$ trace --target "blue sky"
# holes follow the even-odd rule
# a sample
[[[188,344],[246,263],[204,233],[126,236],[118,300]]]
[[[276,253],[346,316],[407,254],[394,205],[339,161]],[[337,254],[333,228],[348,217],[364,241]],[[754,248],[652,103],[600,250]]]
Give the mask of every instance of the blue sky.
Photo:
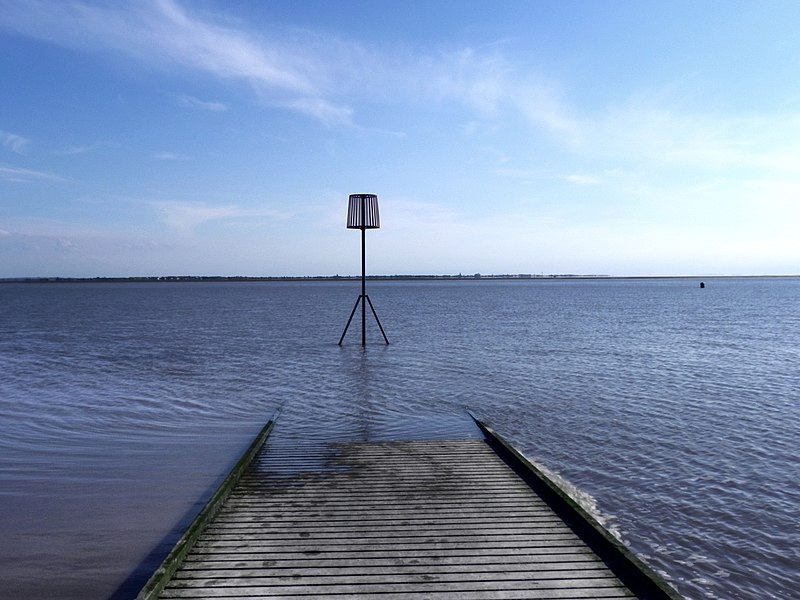
[[[293,1],[289,2],[140,0],[132,2],[0,0],[0,276],[279,275],[357,274],[360,269],[359,233],[345,229],[347,198],[350,193],[378,194],[383,228],[368,233],[368,271],[375,274],[524,273],[586,273],[628,275],[800,274],[800,6],[798,2],[654,2]]]

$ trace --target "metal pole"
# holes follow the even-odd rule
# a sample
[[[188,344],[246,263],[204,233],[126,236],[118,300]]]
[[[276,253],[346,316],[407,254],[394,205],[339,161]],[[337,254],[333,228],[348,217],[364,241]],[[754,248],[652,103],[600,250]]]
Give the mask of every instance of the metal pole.
[[[362,220],[361,233],[362,231],[362,290],[361,294],[362,308],[362,347],[366,347],[366,305],[365,301],[366,295],[366,272],[365,249],[365,233],[366,197],[362,195],[362,208],[361,212]]]

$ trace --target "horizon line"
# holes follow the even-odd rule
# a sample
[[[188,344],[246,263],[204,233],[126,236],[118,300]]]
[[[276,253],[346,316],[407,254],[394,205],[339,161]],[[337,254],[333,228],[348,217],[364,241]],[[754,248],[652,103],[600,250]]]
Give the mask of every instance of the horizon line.
[[[367,279],[378,281],[425,280],[471,281],[482,280],[515,280],[524,281],[592,279],[614,280],[627,279],[704,279],[761,278],[800,278],[800,274],[749,274],[745,275],[725,274],[643,275],[573,274],[569,273],[551,274],[460,274],[413,274],[367,275]],[[46,276],[0,277],[0,283],[33,283],[108,282],[183,282],[202,281],[207,282],[266,281],[342,281],[361,280],[361,275],[337,275],[268,275],[262,276],[240,275],[160,275],[138,276],[96,276],[92,277]]]

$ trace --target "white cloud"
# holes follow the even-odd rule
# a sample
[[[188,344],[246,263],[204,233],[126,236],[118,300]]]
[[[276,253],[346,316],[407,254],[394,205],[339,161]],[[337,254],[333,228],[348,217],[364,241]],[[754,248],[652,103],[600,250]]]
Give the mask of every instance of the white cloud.
[[[570,141],[578,136],[580,132],[580,124],[568,111],[558,93],[551,88],[551,84],[539,81],[520,84],[509,83],[507,87],[508,102],[532,123],[558,134],[569,136]]]
[[[242,214],[240,208],[233,206],[220,206],[216,207],[193,203],[179,202],[160,202],[155,204],[167,224],[172,228],[181,232],[189,232],[204,223],[215,220],[224,219]]]
[[[23,34],[66,46],[102,50],[112,49],[155,65],[171,64],[204,71],[225,79],[244,79],[262,88],[302,94],[314,94],[314,85],[307,74],[303,59],[294,50],[224,23],[221,17],[195,14],[172,0],[155,0],[126,4],[100,4],[88,2],[43,2],[39,0],[30,0],[23,3],[4,3],[0,25]]]
[[[328,126],[339,125],[352,125],[352,120],[353,110],[347,107],[333,105],[321,98],[300,98],[286,103],[286,106],[315,119]]]
[[[595,185],[600,183],[602,181],[600,179],[594,176],[579,174],[571,174],[564,177],[567,182],[572,183],[578,185]]]
[[[199,203],[172,201],[151,202],[158,211],[167,225],[175,231],[186,234],[190,233],[200,226],[210,222],[238,219],[260,219],[281,220],[291,218],[289,213],[269,209],[255,208],[247,208],[235,205],[211,205]]]
[[[30,140],[19,135],[0,130],[0,143],[7,148],[18,154],[22,154],[27,146],[30,144]]]
[[[564,110],[554,86],[521,73],[495,49],[481,51],[468,47],[438,52],[398,49],[379,52],[344,39],[304,31],[292,38],[284,32],[281,37],[245,29],[241,23],[170,0],[156,0],[126,4],[101,4],[83,1],[53,3],[31,0],[24,3],[6,4],[0,12],[0,26],[57,44],[104,52],[113,50],[160,68],[170,65],[204,72],[218,78],[248,81],[267,105],[288,108],[328,125],[353,126],[354,107],[340,100],[344,97],[362,102],[458,103],[486,117],[508,107],[520,112],[534,124],[563,133],[573,130],[574,122]],[[179,104],[190,108],[223,111],[227,105],[186,95],[178,98]]]
[[[680,167],[694,169],[720,170],[739,169],[761,169],[771,171],[796,171],[797,159],[800,154],[800,114],[752,115],[734,115],[681,111],[655,105],[632,104],[613,108],[595,118],[585,118],[580,123],[580,142],[576,148],[579,153],[652,165],[658,168]]]
[[[46,181],[62,181],[63,178],[55,174],[47,172],[8,166],[0,165],[0,178],[8,181],[17,182]]]
[[[496,112],[500,103],[507,97],[508,83],[506,77],[510,66],[497,54],[483,55],[470,48],[463,48],[432,57],[423,56],[409,62],[411,72],[407,69],[400,70],[410,81],[417,75],[423,75],[419,80],[424,92],[423,98],[444,98],[449,99],[457,98],[484,113],[491,114]]]
[[[461,128],[465,135],[471,136],[481,131],[492,131],[493,127],[485,122],[495,122],[510,111],[522,116],[532,125],[562,135],[577,136],[578,121],[569,113],[556,83],[524,70],[495,47],[485,48],[462,47],[443,51],[424,50],[413,52],[406,50],[388,50],[381,54],[345,49],[339,44],[339,53],[331,55],[328,67],[340,83],[337,89],[358,97],[392,103],[407,103],[426,106],[461,105],[479,118],[466,121]]]
[[[458,211],[444,206],[435,202],[413,199],[393,197],[381,203],[381,219],[391,223],[391,228],[400,231],[410,230],[417,231],[433,229],[438,230],[460,225],[462,217]]]
[[[228,110],[228,106],[222,102],[214,101],[205,101],[189,95],[179,95],[177,98],[177,102],[179,106],[186,108],[202,110],[214,112],[223,112]]]
[[[90,152],[100,147],[102,144],[91,144],[89,145],[75,146],[71,146],[57,152],[57,154],[68,156],[71,156],[89,153]]]
[[[509,167],[501,167],[494,170],[494,173],[499,176],[508,178],[524,180],[531,180],[542,176],[543,172],[538,169],[532,169]]]

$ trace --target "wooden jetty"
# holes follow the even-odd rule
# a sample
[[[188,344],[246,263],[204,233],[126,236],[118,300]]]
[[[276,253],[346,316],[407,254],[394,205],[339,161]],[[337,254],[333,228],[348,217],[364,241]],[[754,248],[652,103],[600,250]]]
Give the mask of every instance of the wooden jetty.
[[[273,425],[270,421],[137,598],[223,598],[231,600],[262,598],[379,598],[385,600],[425,598],[469,600],[490,598],[517,599],[639,598],[677,600],[681,598],[663,579],[642,563],[538,469],[486,425],[478,423],[486,439],[471,440],[344,443],[261,448]]]

